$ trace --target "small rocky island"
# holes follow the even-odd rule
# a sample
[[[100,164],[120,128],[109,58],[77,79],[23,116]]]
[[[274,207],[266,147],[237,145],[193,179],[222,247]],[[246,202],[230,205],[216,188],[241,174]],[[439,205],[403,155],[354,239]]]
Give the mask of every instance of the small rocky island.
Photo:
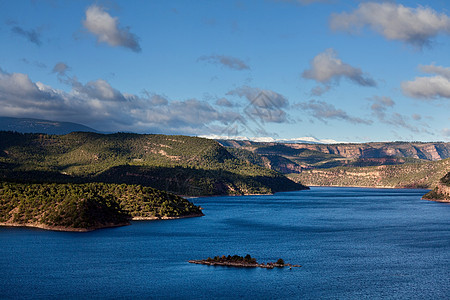
[[[247,268],[257,268],[255,267],[263,268],[272,269],[276,267],[279,268],[287,267],[291,268],[294,267],[301,267],[301,265],[286,264],[283,259],[279,258],[276,262],[258,263],[255,258],[253,258],[248,254],[244,257],[236,255],[230,256],[232,255],[224,256],[226,255],[220,256],[216,256],[213,258],[209,257],[203,260],[189,260],[188,263],[216,266],[244,267]]]

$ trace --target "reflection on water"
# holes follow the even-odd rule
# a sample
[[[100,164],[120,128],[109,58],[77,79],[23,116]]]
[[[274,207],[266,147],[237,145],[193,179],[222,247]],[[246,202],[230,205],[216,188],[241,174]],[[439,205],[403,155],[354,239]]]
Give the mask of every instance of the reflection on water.
[[[404,298],[443,299],[450,295],[450,205],[420,200],[425,190],[400,190],[345,188],[314,188],[309,191],[283,193],[267,196],[193,198],[194,203],[203,206],[206,217],[168,221],[134,222],[131,226],[100,230],[88,233],[68,233],[19,228],[0,228],[0,298],[169,298],[347,298]],[[243,269],[190,265],[187,260],[225,254],[244,255],[248,253],[260,261],[274,261],[281,257],[287,262],[304,265],[298,269]]]

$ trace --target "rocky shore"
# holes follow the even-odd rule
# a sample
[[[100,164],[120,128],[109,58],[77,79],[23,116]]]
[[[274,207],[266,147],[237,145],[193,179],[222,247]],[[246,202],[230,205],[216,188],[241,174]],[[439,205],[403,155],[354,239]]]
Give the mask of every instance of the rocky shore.
[[[272,263],[259,263],[251,264],[253,263],[235,262],[210,262],[206,260],[188,260],[189,263],[206,265],[213,266],[226,266],[244,268],[258,268],[256,267],[263,268],[272,269],[276,267],[279,268],[288,267],[292,268],[293,267],[301,267],[301,265],[282,264]]]
[[[54,231],[75,232],[88,232],[100,229],[118,227],[130,225],[130,222],[118,223],[112,223],[102,224],[98,226],[86,228],[80,228],[61,226],[52,226],[45,224],[36,222],[32,223],[3,222],[0,222],[0,226],[5,227],[24,227],[37,228],[41,229]],[[130,219],[133,221],[140,221],[163,220],[170,220],[188,218],[205,216],[202,212],[201,214],[195,214],[177,217],[138,217]]]

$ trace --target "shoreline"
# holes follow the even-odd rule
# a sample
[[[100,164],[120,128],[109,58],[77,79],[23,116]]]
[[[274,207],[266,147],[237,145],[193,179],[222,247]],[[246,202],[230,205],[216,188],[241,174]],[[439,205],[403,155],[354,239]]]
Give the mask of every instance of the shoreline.
[[[350,186],[344,185],[309,185],[309,187],[341,187],[346,188],[344,187],[351,188],[363,188],[382,189],[416,189],[431,190],[431,188],[427,188],[411,187],[402,187],[384,186],[360,186],[354,185]]]
[[[423,198],[422,196],[422,200],[437,202],[444,203],[449,203],[450,205],[450,200],[446,199],[433,199]]]
[[[18,227],[35,228],[52,231],[67,232],[90,232],[95,230],[119,227],[131,225],[130,222],[115,224],[105,224],[104,226],[100,226],[85,228],[77,228],[61,226],[52,226],[44,224],[38,223],[16,223],[0,222],[0,227]],[[166,220],[171,220],[188,218],[199,217],[204,216],[204,214],[194,214],[192,215],[183,216],[177,217],[139,217],[133,218],[129,221],[143,221]]]
[[[174,217],[165,217],[167,216],[159,217],[134,217],[130,220],[133,221],[147,221],[164,220],[168,220],[183,219],[188,218],[201,217],[205,215],[202,213],[199,214],[193,214],[184,216]]]
[[[65,232],[88,232],[100,229],[112,228],[117,227],[127,226],[131,224],[129,222],[125,223],[113,224],[107,224],[103,226],[99,226],[86,228],[77,228],[61,226],[52,226],[44,224],[38,223],[16,223],[0,222],[0,226],[3,227],[19,227],[36,228],[45,230]]]

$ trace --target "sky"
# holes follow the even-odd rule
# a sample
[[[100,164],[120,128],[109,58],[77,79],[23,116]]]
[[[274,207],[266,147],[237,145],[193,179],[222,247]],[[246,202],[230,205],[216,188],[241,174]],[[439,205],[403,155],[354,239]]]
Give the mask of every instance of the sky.
[[[450,2],[445,0],[419,1],[297,0],[141,0],[125,1],[115,0],[93,1],[79,0],[0,0],[0,116],[43,119],[79,123],[104,132],[125,132],[179,134],[196,136],[265,138],[287,140],[302,137],[350,142],[393,141],[450,141]]]

